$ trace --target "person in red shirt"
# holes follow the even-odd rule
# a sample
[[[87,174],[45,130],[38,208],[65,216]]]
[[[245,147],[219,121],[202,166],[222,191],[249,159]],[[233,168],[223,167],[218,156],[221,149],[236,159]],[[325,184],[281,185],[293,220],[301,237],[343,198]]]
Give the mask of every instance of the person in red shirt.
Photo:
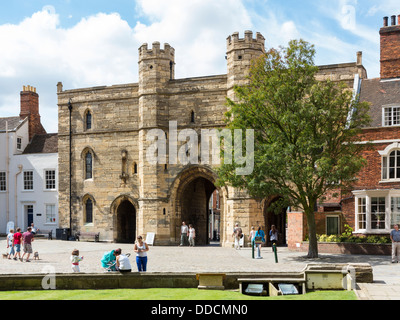
[[[20,256],[21,246],[21,241],[22,235],[20,231],[22,230],[19,228],[17,228],[17,232],[14,234],[13,239],[13,244],[15,248],[15,255],[13,259],[16,260],[17,260],[17,255],[21,261],[21,254]]]

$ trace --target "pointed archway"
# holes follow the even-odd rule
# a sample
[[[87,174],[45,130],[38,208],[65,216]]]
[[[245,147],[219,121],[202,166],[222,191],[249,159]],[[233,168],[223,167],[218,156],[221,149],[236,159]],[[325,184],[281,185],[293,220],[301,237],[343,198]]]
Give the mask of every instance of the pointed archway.
[[[116,199],[115,199],[111,207],[114,218],[114,241],[118,243],[134,243],[136,236],[136,226],[137,212],[136,208],[135,203],[130,197],[126,196],[122,196]]]
[[[269,231],[274,224],[278,232],[278,245],[286,245],[287,239],[286,233],[287,217],[287,208],[280,209],[279,212],[275,211],[273,204],[282,198],[278,196],[274,196],[264,201],[264,214],[265,232],[267,236],[267,246],[271,246],[272,244],[269,238]]]
[[[212,170],[204,166],[191,166],[182,171],[180,175],[175,179],[171,193],[173,200],[173,205],[175,232],[174,237],[177,244],[180,242],[180,228],[183,221],[188,225],[192,224],[196,231],[196,245],[208,245],[214,237],[216,225],[218,229],[218,241],[220,238],[219,231],[222,230],[223,218],[219,213],[223,213],[224,201],[224,190],[217,188],[215,184],[217,176]],[[218,215],[213,214],[213,204],[210,200],[215,190],[218,190],[218,210]]]

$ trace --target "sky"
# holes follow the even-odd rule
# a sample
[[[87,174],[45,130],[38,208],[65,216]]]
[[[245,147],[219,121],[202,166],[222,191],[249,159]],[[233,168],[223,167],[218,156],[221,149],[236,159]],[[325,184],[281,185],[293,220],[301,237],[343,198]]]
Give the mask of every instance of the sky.
[[[315,64],[320,65],[355,62],[358,50],[363,52],[363,63],[370,79],[379,77],[379,30],[383,24],[383,17],[400,14],[399,0],[283,0],[67,0],[13,0],[0,2],[0,117],[18,116],[20,109],[20,92],[24,86],[30,85],[36,88],[39,95],[41,121],[48,133],[56,133],[58,129],[57,83],[62,81],[64,90],[97,86],[133,83],[138,82],[138,48],[144,43],[148,43],[150,48],[153,42],[168,43],[175,48],[175,78],[181,78],[222,74],[226,74],[226,37],[237,31],[242,38],[246,30],[261,32],[266,39],[266,49],[287,45],[289,40],[301,38],[315,45],[316,51]]]

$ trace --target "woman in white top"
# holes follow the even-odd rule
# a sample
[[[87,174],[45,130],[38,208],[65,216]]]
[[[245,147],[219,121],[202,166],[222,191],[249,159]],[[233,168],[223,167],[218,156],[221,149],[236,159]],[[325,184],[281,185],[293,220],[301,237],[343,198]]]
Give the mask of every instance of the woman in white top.
[[[149,248],[146,242],[143,241],[142,236],[139,235],[136,242],[134,246],[134,250],[136,253],[136,261],[139,273],[140,272],[145,272],[147,267],[147,251],[149,251]]]
[[[131,265],[128,256],[125,255],[121,253],[121,249],[117,249],[113,252],[116,256],[116,269],[121,272],[131,272]]]
[[[189,224],[189,246],[193,246],[194,248],[195,244],[195,239],[196,235],[195,234],[195,230],[191,224]]]

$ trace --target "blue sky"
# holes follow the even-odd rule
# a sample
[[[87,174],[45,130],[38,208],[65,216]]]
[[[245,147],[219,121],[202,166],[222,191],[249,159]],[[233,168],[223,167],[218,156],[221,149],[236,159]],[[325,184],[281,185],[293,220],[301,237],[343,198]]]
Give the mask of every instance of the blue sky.
[[[138,47],[145,42],[150,44],[155,41],[166,42],[176,49],[176,78],[226,73],[225,53],[227,36],[237,31],[243,36],[245,30],[262,33],[266,39],[266,48],[286,45],[290,39],[302,38],[316,46],[316,65],[323,65],[356,61],[356,51],[363,51],[363,63],[367,70],[369,78],[379,77],[379,30],[382,26],[382,17],[400,14],[400,7],[397,0],[378,1],[374,0],[304,0],[300,1],[290,0],[128,0],[106,1],[102,0],[15,0],[0,2],[0,117],[19,115],[19,93],[24,85],[31,85],[37,88],[40,98],[40,110],[44,126],[48,132],[57,132],[57,104],[56,85],[60,80],[66,89],[137,82]]]

